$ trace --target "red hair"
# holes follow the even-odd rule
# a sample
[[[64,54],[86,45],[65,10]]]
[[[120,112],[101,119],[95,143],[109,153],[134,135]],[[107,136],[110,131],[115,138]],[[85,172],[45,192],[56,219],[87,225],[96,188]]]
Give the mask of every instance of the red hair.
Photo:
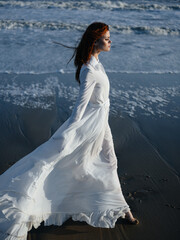
[[[75,55],[74,64],[76,68],[76,79],[80,84],[80,80],[79,77],[81,68],[83,64],[88,64],[86,63],[90,60],[92,52],[93,52],[95,42],[100,38],[109,30],[109,26],[104,23],[100,22],[94,22],[88,26],[81,39],[78,45],[75,49],[73,56],[74,57]]]

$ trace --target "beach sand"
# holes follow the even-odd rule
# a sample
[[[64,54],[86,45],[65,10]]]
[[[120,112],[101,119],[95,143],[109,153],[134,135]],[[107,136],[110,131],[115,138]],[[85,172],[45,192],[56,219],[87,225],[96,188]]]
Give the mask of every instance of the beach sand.
[[[28,240],[117,240],[161,240],[171,239],[178,240],[180,235],[180,183],[179,178],[180,166],[178,161],[179,151],[179,131],[180,127],[178,118],[147,116],[140,114],[136,117],[129,117],[127,113],[115,114],[112,112],[109,120],[112,131],[115,146],[115,150],[118,158],[118,174],[126,201],[129,204],[134,216],[138,218],[140,222],[139,225],[134,226],[126,223],[122,219],[118,219],[115,228],[111,229],[98,228],[92,227],[83,222],[75,222],[70,219],[61,226],[54,226],[44,227],[43,224],[37,229],[32,229],[28,235]],[[18,105],[11,101],[1,97],[0,102],[0,173],[2,173],[9,167],[22,157],[30,152],[48,139],[55,131],[67,118],[71,112],[68,106],[67,100],[56,96],[51,109],[35,108],[24,105]],[[7,79],[11,81],[12,75],[0,75],[1,79],[0,84]],[[122,78],[131,78],[131,82],[138,78],[134,74],[126,76],[122,74]],[[66,83],[70,82],[72,75],[65,75],[60,75],[64,79],[68,79]],[[42,76],[32,75],[31,79],[43,78]],[[167,74],[170,82],[174,76]],[[149,75],[145,77],[151,80],[153,75]],[[24,77],[19,75],[20,80]],[[117,77],[112,74],[112,78]]]

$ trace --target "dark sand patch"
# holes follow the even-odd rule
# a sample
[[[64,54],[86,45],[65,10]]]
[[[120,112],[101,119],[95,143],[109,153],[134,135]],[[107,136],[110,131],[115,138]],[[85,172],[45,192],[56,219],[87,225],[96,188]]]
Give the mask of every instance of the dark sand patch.
[[[54,130],[53,127],[53,123],[55,120],[55,110],[31,109],[19,106],[13,105],[10,103],[0,101],[0,134],[1,132],[0,141],[0,173],[4,172],[5,170],[21,158],[26,155],[48,139],[51,135]]]

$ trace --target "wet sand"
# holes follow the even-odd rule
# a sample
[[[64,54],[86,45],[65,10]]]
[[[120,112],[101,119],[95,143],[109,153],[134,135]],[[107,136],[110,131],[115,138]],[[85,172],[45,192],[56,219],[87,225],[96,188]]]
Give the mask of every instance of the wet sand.
[[[75,222],[70,219],[61,226],[54,226],[44,227],[43,225],[37,229],[32,229],[28,235],[28,240],[73,240],[112,240],[154,240],[179,239],[180,233],[180,185],[178,164],[175,169],[171,163],[171,158],[178,158],[178,135],[179,129],[178,120],[174,120],[164,118],[152,119],[149,117],[130,118],[126,114],[116,115],[110,114],[110,125],[112,130],[118,162],[118,174],[124,195],[135,217],[139,218],[140,224],[136,226],[129,225],[121,219],[118,220],[115,228],[111,229],[97,228],[92,227],[83,222]],[[23,106],[19,106],[10,102],[0,100],[0,172],[2,173],[15,162],[47,140],[64,121],[67,118],[70,111],[64,111],[66,103],[60,98],[55,101],[53,109],[32,108]],[[162,135],[164,129],[168,131]]]

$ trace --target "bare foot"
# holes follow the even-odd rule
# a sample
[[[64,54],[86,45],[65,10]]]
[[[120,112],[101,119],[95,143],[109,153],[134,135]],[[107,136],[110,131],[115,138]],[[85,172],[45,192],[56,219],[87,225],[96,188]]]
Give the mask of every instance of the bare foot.
[[[136,225],[140,223],[139,222],[138,219],[134,218],[131,212],[131,211],[127,212],[126,211],[125,218],[128,222],[128,223]]]

